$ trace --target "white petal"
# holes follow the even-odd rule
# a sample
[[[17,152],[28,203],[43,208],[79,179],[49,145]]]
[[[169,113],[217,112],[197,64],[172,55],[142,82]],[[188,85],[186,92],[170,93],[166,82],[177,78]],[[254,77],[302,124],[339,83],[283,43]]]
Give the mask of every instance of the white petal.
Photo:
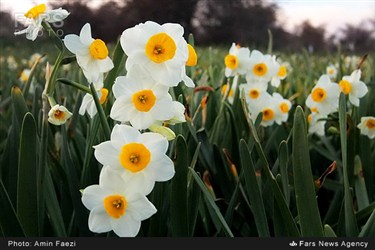
[[[115,167],[118,166],[122,166],[120,165],[119,156],[119,149],[114,148],[111,142],[110,141],[106,141],[96,146],[94,146],[95,149],[94,154],[97,160],[103,165],[107,165]]]
[[[365,83],[361,81],[360,81],[356,84],[358,84],[356,87],[356,95],[358,98],[362,98],[363,96],[367,94],[368,90],[368,89]]]
[[[117,121],[126,122],[128,121],[138,113],[135,109],[133,104],[129,98],[125,96],[122,96],[115,100],[111,109],[110,116],[113,119]]]
[[[85,206],[87,209],[92,210],[96,207],[101,205],[103,204],[103,200],[109,193],[107,192],[98,185],[92,185],[87,187],[86,187],[83,192],[82,198],[82,202]]]
[[[129,119],[132,126],[138,129],[146,129],[152,125],[156,120],[149,112],[134,112],[135,115]]]
[[[349,100],[354,106],[358,107],[359,105],[359,98],[356,97],[350,94],[349,95]]]
[[[89,220],[88,225],[89,223],[89,228],[92,232],[101,233],[107,232],[112,230],[112,227],[110,222],[110,218],[106,212],[103,206],[98,206],[91,211],[89,216]]]
[[[145,145],[150,150],[152,155],[152,159],[158,159],[159,157],[167,152],[169,144],[166,138],[159,134],[150,132],[146,132],[146,133],[141,134],[139,138],[139,142]]]
[[[150,168],[152,167],[153,170],[155,174],[155,181],[161,182],[163,181],[167,181],[171,179],[174,176],[175,172],[173,161],[167,156],[166,155],[162,155],[157,161],[150,163]]]
[[[46,19],[47,22],[52,23],[61,21],[65,19],[70,13],[64,9],[60,8],[58,9],[44,11],[46,12],[43,14],[47,14],[48,17]]]
[[[80,116],[81,115],[84,115],[90,102],[93,102],[93,98],[92,95],[87,93],[84,97],[81,104],[79,111]]]
[[[112,61],[109,57],[106,57],[106,58],[102,60],[98,60],[99,71],[103,73],[110,71],[114,66],[114,65]]]
[[[135,194],[129,197],[128,201],[128,205],[127,212],[131,213],[134,218],[141,221],[149,218],[154,214],[158,211],[157,210],[153,204],[143,195],[138,193]]]
[[[79,37],[78,36],[73,34],[69,34],[64,37],[63,41],[67,49],[71,52],[78,55],[87,55],[89,51],[88,52],[88,47],[81,42]]]
[[[113,129],[111,135],[111,142],[113,146],[119,149],[124,145],[133,142],[137,142],[141,134],[138,130],[130,126],[126,125],[118,125],[117,123]]]
[[[122,172],[121,174],[123,178],[126,182],[127,183],[125,193],[126,195],[130,194],[139,193],[146,195],[147,195],[151,192],[154,187],[155,183],[155,180],[154,171],[149,169],[149,165],[145,169],[139,172],[134,173],[127,170]]]
[[[135,237],[138,233],[140,229],[141,223],[141,221],[134,219],[130,214],[126,213],[124,213],[126,214],[118,219],[111,219],[111,226],[116,234],[121,237]]]
[[[180,37],[182,38],[184,31],[183,27],[179,24],[173,23],[166,23],[161,26],[166,32],[168,34],[173,37]]]
[[[80,32],[80,36],[79,36],[81,43],[82,43],[87,46],[90,46],[91,44],[94,40],[92,37],[91,32],[91,27],[89,23],[86,23],[82,28]]]

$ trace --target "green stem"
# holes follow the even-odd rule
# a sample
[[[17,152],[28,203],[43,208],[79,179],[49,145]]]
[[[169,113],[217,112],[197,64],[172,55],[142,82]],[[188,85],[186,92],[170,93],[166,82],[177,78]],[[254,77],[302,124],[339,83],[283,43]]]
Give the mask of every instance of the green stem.
[[[79,83],[73,81],[67,80],[69,79],[58,78],[56,81],[76,88],[84,92],[91,94],[91,92],[90,88],[87,87]]]
[[[95,87],[93,83],[90,83],[91,94],[92,94],[100,119],[106,139],[109,140],[110,138],[111,130],[107,121],[106,116],[102,107],[99,101],[99,99],[97,95]]]
[[[60,51],[63,51],[64,47],[64,45],[61,39],[60,38],[51,27],[48,22],[44,21],[42,21],[42,25],[43,27],[47,32],[50,37],[52,37],[55,44]]]

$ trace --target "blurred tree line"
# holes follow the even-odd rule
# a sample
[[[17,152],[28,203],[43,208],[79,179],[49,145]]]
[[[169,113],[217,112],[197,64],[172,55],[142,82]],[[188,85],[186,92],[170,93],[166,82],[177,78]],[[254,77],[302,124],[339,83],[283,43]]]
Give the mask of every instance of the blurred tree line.
[[[240,45],[265,49],[268,44],[268,29],[272,33],[274,50],[298,50],[304,48],[315,51],[335,50],[338,43],[344,51],[369,52],[375,50],[375,20],[369,20],[359,26],[347,25],[335,35],[326,38],[326,31],[324,27],[315,27],[307,21],[300,24],[293,33],[287,32],[277,21],[278,6],[272,2],[253,0],[116,0],[103,1],[102,6],[91,8],[88,0],[62,0],[58,1],[50,1],[50,6],[54,8],[62,7],[72,13],[61,28],[64,34],[74,33],[78,34],[82,26],[88,21],[93,28],[93,37],[99,37],[107,42],[115,42],[121,34],[123,30],[144,21],[151,20],[159,23],[172,22],[180,23],[185,29],[185,34],[193,33],[197,44],[202,45],[209,45],[213,44],[229,46],[233,42],[239,43]],[[14,39],[14,21],[11,15],[5,12],[1,12],[0,19],[0,37],[9,41]]]

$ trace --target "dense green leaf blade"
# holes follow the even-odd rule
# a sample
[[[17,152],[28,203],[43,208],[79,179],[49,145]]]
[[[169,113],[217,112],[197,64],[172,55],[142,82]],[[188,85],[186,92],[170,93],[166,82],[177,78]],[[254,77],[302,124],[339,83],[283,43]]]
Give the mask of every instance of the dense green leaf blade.
[[[12,204],[1,179],[0,180],[0,205],[1,209],[0,216],[0,225],[4,234],[4,236],[11,237],[23,237],[26,235],[25,234]]]
[[[347,125],[346,108],[346,100],[345,95],[341,92],[339,100],[339,115],[340,133],[340,137],[342,156],[343,171],[344,187],[344,203],[345,225],[345,229],[346,237],[353,237],[357,236],[359,232],[358,229],[356,219],[354,215],[353,200],[350,190],[349,184],[348,173],[348,167],[347,144],[347,128],[346,123]]]
[[[300,222],[302,236],[307,237],[323,237],[323,232],[315,191],[311,169],[310,161],[304,112],[300,106],[298,106],[295,112],[293,130],[293,172],[295,191],[297,208]]]
[[[213,220],[216,221],[216,220],[220,222],[220,225],[216,225],[216,226],[218,230],[223,229],[224,233],[228,236],[232,237],[234,236],[226,222],[224,218],[214,200],[211,194],[206,187],[203,182],[200,178],[195,172],[193,168],[189,168],[190,172],[192,173],[193,177],[201,189],[207,202],[207,206],[210,211],[212,212],[211,215],[215,215],[216,218]]]
[[[337,237],[337,236],[332,228],[327,224],[325,224],[324,227],[324,233],[325,237]]]
[[[289,177],[288,176],[288,149],[286,141],[282,141],[280,144],[279,149],[279,160],[280,172],[282,183],[282,188],[285,199],[287,203],[287,205],[289,205],[290,199]]]
[[[172,236],[185,237],[189,235],[187,207],[187,183],[188,163],[187,148],[185,140],[183,136],[178,135],[176,139],[175,171],[176,171],[175,175],[172,180],[171,187],[171,204],[170,215],[172,231]]]
[[[27,113],[24,118],[21,131],[19,158],[18,184],[17,197],[17,213],[27,236],[38,236],[39,232],[38,207],[37,178],[37,138],[37,134],[35,121],[31,113]]]
[[[361,210],[369,205],[369,200],[367,191],[364,176],[363,178],[363,173],[361,160],[358,155],[356,155],[354,161],[354,168],[355,174],[354,172],[355,179],[354,181],[356,198],[358,205],[358,210]]]
[[[258,184],[254,166],[249,149],[245,141],[241,138],[240,145],[240,154],[242,170],[244,171],[244,177],[246,185],[247,195],[249,199],[257,228],[258,234],[261,237],[269,237],[270,235],[264,205],[261,193]]]
[[[375,211],[374,209],[371,215],[366,223],[362,229],[359,235],[359,237],[374,237],[375,235]]]
[[[28,109],[25,100],[21,91],[18,87],[13,87],[11,92],[12,100],[14,111],[17,117],[18,124],[22,124],[25,115],[28,111]]]

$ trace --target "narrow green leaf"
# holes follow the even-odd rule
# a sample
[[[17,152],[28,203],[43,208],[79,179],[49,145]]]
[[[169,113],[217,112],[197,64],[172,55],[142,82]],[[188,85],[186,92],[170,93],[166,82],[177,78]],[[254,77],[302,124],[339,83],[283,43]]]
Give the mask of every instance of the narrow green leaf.
[[[361,210],[369,205],[369,200],[365,182],[363,175],[362,165],[361,160],[358,155],[356,155],[354,161],[354,166],[355,174],[354,172],[355,179],[354,181],[356,198],[358,206],[358,210]]]
[[[287,205],[289,205],[290,199],[289,177],[288,176],[288,148],[287,143],[286,141],[282,141],[280,144],[279,149],[279,160],[280,172],[282,183],[282,188],[285,199],[287,203]]]
[[[216,204],[211,194],[206,187],[203,182],[197,174],[192,168],[189,168],[193,176],[193,177],[199,186],[203,193],[205,198],[207,198],[205,200],[207,203],[207,207],[212,211],[211,215],[215,215],[215,219],[219,221],[221,225],[216,225],[217,230],[220,231],[220,229],[223,229],[225,234],[230,237],[234,237],[234,236],[221,213],[219,208]]]
[[[39,232],[38,207],[37,178],[37,134],[35,121],[31,113],[27,113],[24,118],[22,125],[20,142],[19,161],[18,183],[17,198],[17,213],[27,236],[38,236]]]
[[[4,234],[4,236],[9,237],[23,237],[26,235],[25,234],[12,204],[1,179],[0,180],[0,205],[1,209],[0,216],[0,225]]]
[[[192,181],[188,187],[188,195],[189,193],[188,200],[188,211],[189,231],[189,237],[195,236],[194,235],[195,229],[198,216],[199,208],[198,204],[199,204],[201,197],[201,191],[197,183]]]
[[[362,229],[359,235],[359,237],[371,237],[375,236],[375,209],[371,214],[371,215],[366,223]]]
[[[308,146],[305,117],[302,108],[298,106],[295,112],[293,128],[293,142],[292,146],[293,152],[293,174],[297,208],[299,217],[302,236],[307,237],[323,237],[323,230],[320,217],[319,210],[316,198],[315,189],[312,176]]]
[[[18,124],[22,124],[24,116],[28,111],[28,109],[25,100],[21,91],[18,87],[14,86],[11,93],[12,100],[14,111],[17,117]]]
[[[62,83],[66,85],[74,87],[86,93],[92,94],[91,93],[90,88],[84,85],[77,82],[72,81],[68,79],[59,78],[59,79],[55,80]]]
[[[257,228],[258,233],[259,237],[268,237],[270,236],[267,219],[266,215],[263,201],[258,184],[254,166],[249,149],[245,141],[241,138],[240,145],[240,154],[242,170],[244,171],[244,177],[246,185],[247,192],[246,192],[249,199]]]
[[[172,236],[182,237],[185,236],[185,237],[189,235],[187,207],[187,183],[188,163],[187,148],[185,140],[183,136],[178,135],[176,139],[175,170],[175,175],[172,180],[171,187],[171,192],[170,215],[172,231]]]
[[[346,121],[347,123],[346,114],[346,100],[345,95],[341,92],[339,100],[339,115],[340,133],[340,137],[342,156],[343,171],[344,187],[344,202],[345,224],[345,229],[346,237],[356,237],[359,233],[355,216],[354,215],[353,201],[352,196],[350,191],[348,175],[347,150],[347,131]]]
[[[100,103],[95,87],[93,83],[91,83],[90,86],[91,93],[93,97],[99,116],[106,140],[109,140],[110,138],[111,132],[105,113],[101,104]]]
[[[337,237],[337,236],[332,228],[327,224],[325,224],[324,227],[324,236],[327,237]]]

